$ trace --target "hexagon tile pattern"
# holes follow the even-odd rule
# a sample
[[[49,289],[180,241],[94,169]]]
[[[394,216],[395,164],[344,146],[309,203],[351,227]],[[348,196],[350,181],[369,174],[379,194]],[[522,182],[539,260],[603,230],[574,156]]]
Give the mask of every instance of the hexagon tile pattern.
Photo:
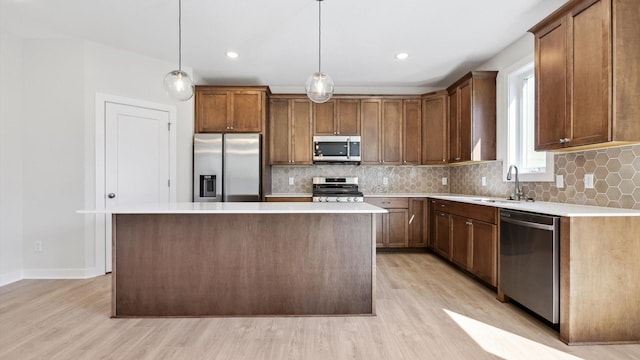
[[[360,188],[364,193],[444,193],[507,197],[513,192],[513,183],[502,180],[502,161],[495,161],[448,166],[363,166],[341,165],[303,166],[274,166],[272,170],[272,192],[277,193],[311,193],[311,177],[316,176],[359,176]],[[621,208],[640,209],[640,144],[585,151],[555,154],[554,174],[564,176],[565,188],[557,188],[554,182],[523,182],[522,187],[525,195],[539,201],[545,201]],[[594,174],[594,188],[585,190],[584,181],[584,174]],[[440,181],[444,177],[449,178],[449,186],[443,186]],[[480,185],[483,175],[487,180],[487,186]],[[288,185],[288,177],[294,177],[294,185]],[[383,177],[388,177],[388,185],[383,185]]]
[[[272,166],[272,193],[304,193],[308,194],[312,192],[312,178],[316,176],[357,176],[359,180],[359,190],[365,193],[449,193],[449,186],[442,186],[442,177],[449,177],[449,167],[445,166],[366,166],[344,165],[316,165],[312,166]],[[289,185],[289,178],[294,178],[294,185]],[[388,185],[382,184],[385,176],[388,180]]]

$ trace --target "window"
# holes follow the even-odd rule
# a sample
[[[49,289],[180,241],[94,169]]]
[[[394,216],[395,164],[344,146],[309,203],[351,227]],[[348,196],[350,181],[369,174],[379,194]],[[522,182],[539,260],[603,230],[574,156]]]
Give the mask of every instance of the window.
[[[527,61],[525,65],[514,66],[515,70],[508,72],[507,132],[508,138],[506,160],[504,164],[505,177],[509,165],[515,164],[518,168],[521,181],[553,181],[553,155],[545,152],[534,152],[535,138],[535,86],[534,65],[533,61]]]

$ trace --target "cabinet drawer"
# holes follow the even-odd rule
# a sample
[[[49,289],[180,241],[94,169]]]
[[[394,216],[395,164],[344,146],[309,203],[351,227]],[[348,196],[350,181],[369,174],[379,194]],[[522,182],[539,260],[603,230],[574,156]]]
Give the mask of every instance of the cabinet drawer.
[[[498,216],[498,212],[496,207],[490,206],[471,204],[467,203],[451,202],[449,206],[449,213],[493,224],[497,224]]]
[[[365,198],[365,202],[377,206],[384,208],[397,208],[408,209],[408,198],[384,198],[374,197],[376,198],[368,197],[370,198]]]

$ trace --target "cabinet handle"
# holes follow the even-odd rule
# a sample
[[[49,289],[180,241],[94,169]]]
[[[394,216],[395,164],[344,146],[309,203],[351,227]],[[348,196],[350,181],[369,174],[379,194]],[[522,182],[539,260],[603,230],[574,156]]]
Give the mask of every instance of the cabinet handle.
[[[340,134],[339,130],[338,132],[336,132],[337,135],[341,135]]]
[[[412,215],[409,221],[409,224],[411,224],[415,216],[415,214],[412,214]]]
[[[563,144],[567,143],[571,141],[571,139],[567,138],[562,138],[564,139],[560,139],[560,143]]]
[[[564,144],[566,142],[565,139],[561,139],[559,140],[560,144]]]
[[[447,205],[443,204],[440,204],[441,207],[445,207]]]
[[[455,161],[459,161],[461,158],[460,157],[456,157],[455,160]]]
[[[472,222],[467,221],[466,224],[467,225],[471,226],[472,224]]]
[[[437,202],[433,200],[432,199],[431,203],[434,204]]]

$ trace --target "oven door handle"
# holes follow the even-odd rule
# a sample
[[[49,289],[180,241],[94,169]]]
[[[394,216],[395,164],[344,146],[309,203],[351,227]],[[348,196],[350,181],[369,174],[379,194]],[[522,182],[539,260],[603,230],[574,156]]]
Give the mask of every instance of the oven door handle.
[[[347,159],[350,159],[350,138],[347,138]]]
[[[531,228],[553,231],[555,229],[553,225],[548,225],[530,222],[526,221],[516,220],[509,218],[501,217],[501,222],[505,222],[523,226]]]

